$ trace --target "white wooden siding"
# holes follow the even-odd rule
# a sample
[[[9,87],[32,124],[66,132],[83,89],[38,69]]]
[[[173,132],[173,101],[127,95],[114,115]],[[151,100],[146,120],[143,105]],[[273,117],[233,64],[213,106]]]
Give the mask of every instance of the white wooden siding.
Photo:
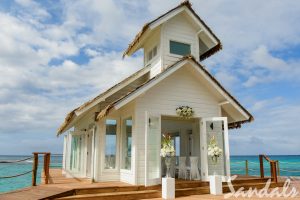
[[[144,65],[146,66],[151,65],[150,78],[151,78],[160,73],[161,71],[161,61],[162,57],[161,50],[161,44],[160,40],[161,30],[159,26],[156,31],[147,39],[147,41],[144,46]],[[157,54],[156,56],[151,59],[153,60],[148,61],[148,53],[156,46],[157,48]]]
[[[183,56],[170,54],[170,50],[169,45],[170,40],[190,44],[191,46],[191,54],[196,58],[200,57],[199,56],[199,44],[197,35],[197,31],[198,31],[189,21],[185,16],[183,13],[181,13],[162,25],[161,38],[162,45],[162,49],[163,67],[166,67],[174,63],[180,59]]]
[[[113,112],[106,117],[102,119],[98,122],[98,126],[100,127],[99,132],[99,138],[97,151],[100,158],[98,162],[96,170],[98,171],[97,176],[97,181],[121,181],[132,184],[136,184],[136,167],[135,169],[136,163],[136,135],[135,127],[136,122],[135,121],[134,102],[133,102],[123,107],[121,110]],[[116,169],[110,170],[104,169],[105,161],[105,136],[106,132],[105,123],[106,119],[116,119],[118,124],[117,131],[117,142]],[[122,120],[131,116],[133,121],[132,128],[132,144],[131,151],[132,155],[131,166],[131,170],[125,170],[121,169],[122,142],[121,141],[122,127],[121,129],[122,124]]]
[[[176,116],[175,109],[180,106],[185,105],[192,107],[195,112],[195,117],[213,117],[220,116],[220,108],[217,101],[207,88],[200,83],[186,67],[184,67],[165,79],[141,96],[136,101],[136,122],[135,120],[137,135],[137,161],[138,177],[137,184],[144,184],[145,160],[144,161],[145,150],[145,111],[150,111],[151,114],[164,115]]]

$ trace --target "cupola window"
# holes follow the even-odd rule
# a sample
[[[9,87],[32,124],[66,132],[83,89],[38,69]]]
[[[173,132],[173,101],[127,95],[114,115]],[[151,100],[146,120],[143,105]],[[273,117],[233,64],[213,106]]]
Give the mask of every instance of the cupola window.
[[[147,60],[148,62],[152,60],[157,54],[157,46],[153,47],[148,53],[148,59]]]
[[[173,41],[171,39],[170,44],[170,53],[173,54],[180,55],[184,56],[192,54],[191,53],[191,45],[189,44]]]

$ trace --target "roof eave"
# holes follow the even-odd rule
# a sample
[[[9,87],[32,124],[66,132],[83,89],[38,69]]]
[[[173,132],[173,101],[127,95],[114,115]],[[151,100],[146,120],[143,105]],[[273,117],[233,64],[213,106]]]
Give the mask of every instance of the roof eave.
[[[199,20],[199,21],[213,38],[216,42],[216,46],[212,48],[208,51],[201,55],[200,56],[200,60],[203,60],[209,57],[214,54],[218,51],[222,49],[222,45],[220,40],[206,24],[193,9],[191,3],[187,0],[185,1],[184,1],[176,7],[172,9],[155,19],[150,22],[145,24],[142,29],[135,37],[133,41],[129,44],[127,49],[125,50],[123,54],[123,59],[126,55],[128,56],[132,55],[134,52],[140,48],[140,44],[139,43],[142,39],[146,32],[158,26],[157,22],[164,17],[173,12],[183,7],[186,7],[192,14],[195,18]]]
[[[200,55],[200,61],[202,61],[213,55],[219,51],[222,50],[222,45],[223,44],[219,43],[218,44],[204,53],[205,54]]]
[[[246,117],[248,117],[248,119],[241,121],[234,122],[228,124],[240,124],[253,121],[255,119],[254,118],[247,109],[244,108],[227,90],[209,73],[201,64],[196,61],[194,57],[190,56],[185,56],[187,57],[184,57],[176,63],[175,63],[167,68],[164,72],[168,71],[168,70],[184,61],[193,61],[193,63],[197,65],[216,85],[216,87],[218,87],[227,95],[230,100],[231,98],[231,103],[236,105],[240,110],[241,114],[242,114]],[[161,76],[159,73],[158,77],[155,77],[151,79],[137,88],[133,91],[122,97],[108,106],[107,107],[102,113],[100,117],[100,113],[97,118],[98,120],[102,117],[108,115],[109,112],[112,108],[119,109],[123,104],[126,105],[126,98],[135,93],[147,84],[151,82]],[[123,103],[121,102],[125,102],[125,104]]]
[[[249,123],[253,122],[254,121],[254,117],[252,115],[248,118],[250,119],[235,122],[229,123],[228,126],[229,129],[236,129],[241,128],[242,124]]]

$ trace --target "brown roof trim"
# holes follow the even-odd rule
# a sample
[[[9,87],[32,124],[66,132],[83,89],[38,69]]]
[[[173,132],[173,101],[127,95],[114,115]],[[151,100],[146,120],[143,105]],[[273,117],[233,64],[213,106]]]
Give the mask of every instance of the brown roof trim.
[[[190,57],[190,60],[192,60],[207,74],[221,89],[235,102],[238,106],[242,108],[243,111],[249,115],[249,119],[248,120],[246,120],[250,122],[254,120],[254,118],[249,111],[242,106],[236,99],[236,98],[231,95],[217,80],[214,76],[213,76],[206,70],[204,66],[203,66],[199,63],[192,57]]]
[[[104,109],[99,113],[96,119],[98,120],[108,115],[109,111],[113,108],[114,108],[114,105],[122,100],[139,89],[145,85],[153,81],[158,78],[167,71],[177,64],[186,59],[186,57],[183,57],[182,59],[164,69],[164,71],[163,71],[159,74],[145,82],[134,89],[120,98],[110,104]]]
[[[219,43],[217,45],[210,49],[206,52],[204,54],[200,55],[200,61],[202,61],[214,54],[219,51],[222,50],[222,45],[223,44]]]
[[[97,121],[98,120],[103,117],[105,117],[114,106],[117,103],[131,94],[136,91],[140,88],[152,81],[153,81],[159,77],[174,66],[185,60],[190,60],[192,61],[210,77],[226,94],[245,112],[249,115],[249,118],[247,120],[231,123],[229,123],[229,128],[231,128],[240,127],[242,123],[250,122],[254,120],[254,117],[228,92],[212,75],[206,70],[204,66],[203,66],[195,60],[195,58],[191,56],[186,56],[184,57],[175,63],[166,68],[165,70],[156,76],[142,84],[127,94],[117,100],[109,105],[103,110],[99,114],[97,117]]]
[[[236,129],[241,128],[241,125],[245,123],[247,123],[252,121],[254,120],[244,120],[242,121],[235,122],[229,123],[228,124],[228,128],[231,129]]]
[[[141,72],[151,67],[149,66],[145,66],[147,67],[144,67],[137,71],[133,74],[124,79],[115,85],[108,89],[104,92],[92,99],[86,102],[79,107],[78,107],[76,111],[79,111],[83,109],[100,98],[107,94],[111,91],[117,87],[121,85],[130,79],[136,76]]]
[[[215,53],[222,49],[222,45],[220,40],[206,24],[199,16],[194,10],[192,7],[192,4],[187,0],[186,0],[179,4],[179,5],[160,16],[153,20],[145,24],[141,30],[135,37],[133,41],[129,44],[127,49],[125,50],[123,54],[123,58],[127,55],[134,46],[139,42],[141,38],[144,34],[149,28],[150,25],[155,22],[172,12],[177,9],[181,7],[186,6],[193,14],[204,26],[208,31],[216,40],[218,44],[214,47],[200,56],[200,60],[203,60],[209,57]]]
[[[69,113],[67,115],[65,118],[64,122],[63,123],[59,128],[57,132],[57,136],[58,136],[63,133],[64,130],[69,124],[75,115],[75,112],[77,108],[75,109],[73,110]]]
[[[100,98],[107,94],[111,91],[117,87],[121,85],[132,78],[136,76],[141,72],[151,67],[149,66],[147,66],[142,68],[133,74],[124,79],[115,85],[108,89],[104,92],[92,99],[84,103],[80,106],[76,108],[67,114],[64,121],[58,129],[57,135],[62,134],[64,130],[69,124],[75,115],[76,110],[77,111],[80,111],[88,106],[99,99]]]

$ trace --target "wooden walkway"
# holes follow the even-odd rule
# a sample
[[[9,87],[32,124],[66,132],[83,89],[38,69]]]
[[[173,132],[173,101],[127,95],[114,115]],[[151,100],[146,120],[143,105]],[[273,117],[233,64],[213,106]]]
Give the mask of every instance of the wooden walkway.
[[[103,182],[93,183],[88,179],[69,178],[65,178],[62,174],[61,169],[50,169],[50,179],[47,185],[43,183],[37,186],[33,187],[26,188],[11,192],[0,194],[0,200],[34,200],[43,199],[47,197],[70,191],[70,192],[77,189],[81,190],[81,193],[87,193],[87,197],[94,193],[93,190],[98,191],[102,190],[107,192],[112,187],[117,188],[119,187],[127,190],[125,186],[135,187],[126,183],[118,182]],[[201,199],[215,199],[216,196],[209,195],[205,195],[210,192],[205,191],[202,195],[195,195],[200,193],[199,192],[195,192],[199,186],[199,184],[206,184],[203,182],[180,180],[176,180],[176,187],[178,191],[176,189],[176,195],[178,195],[180,199],[197,199],[201,197]],[[241,185],[245,179],[250,183],[253,182],[252,185],[257,184],[250,180],[254,180],[258,178],[257,177],[239,176],[237,180]],[[187,196],[187,190],[191,190],[189,195],[193,195],[194,196],[182,197],[183,196]],[[120,198],[110,198],[110,200],[119,199]],[[206,186],[201,189],[207,190]],[[219,198],[224,196],[220,196],[216,199],[221,199]],[[65,199],[73,199],[71,197]],[[158,200],[162,198],[154,198]],[[181,186],[178,189],[177,186]],[[137,191],[138,193],[143,191]],[[156,193],[159,191],[158,189]],[[223,190],[224,192],[224,185]]]
[[[93,183],[88,179],[69,178],[65,178],[62,174],[61,169],[50,169],[50,184],[45,185],[43,183],[39,185],[34,187],[30,187],[18,190],[11,192],[0,194],[0,200],[35,200],[42,199],[47,197],[74,189],[81,188],[101,187],[122,186],[126,186],[130,185],[125,183],[119,182],[109,182]]]

